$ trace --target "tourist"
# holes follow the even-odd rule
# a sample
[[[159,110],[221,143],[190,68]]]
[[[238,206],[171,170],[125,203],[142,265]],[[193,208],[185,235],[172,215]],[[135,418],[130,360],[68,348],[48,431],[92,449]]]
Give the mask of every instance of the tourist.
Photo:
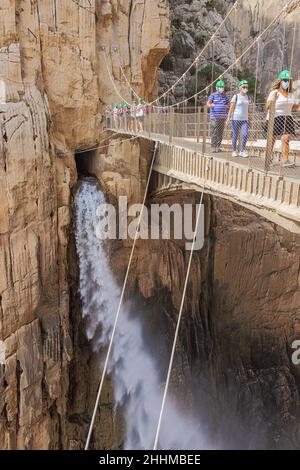
[[[248,138],[249,126],[249,121],[250,99],[248,95],[249,90],[249,86],[247,80],[241,80],[239,84],[239,92],[233,96],[230,106],[228,120],[229,122],[232,118],[232,149],[233,151],[232,156],[235,157],[241,156],[240,157],[248,158],[248,154],[246,148]],[[237,143],[240,131],[242,132],[242,142],[241,146],[240,153],[238,153],[237,148]]]
[[[126,131],[131,130],[131,107],[127,102],[124,106],[125,118],[125,129]]]
[[[220,151],[220,148],[223,138],[226,121],[228,114],[229,103],[229,99],[225,93],[225,84],[223,80],[221,80],[216,83],[216,91],[210,95],[208,99],[207,106],[210,110],[211,132],[211,139],[212,153],[216,153]]]
[[[111,122],[112,110],[108,105],[105,110],[104,117],[104,128],[108,129],[111,128],[112,124]]]
[[[120,125],[120,127],[123,131],[125,129],[126,119],[126,111],[124,103],[123,103],[119,105],[118,113]]]
[[[141,132],[144,130],[143,127],[145,112],[145,103],[143,99],[141,98],[140,97],[139,102],[136,108],[136,118],[138,125],[138,131]]]
[[[113,106],[113,110],[112,112],[114,121],[114,125],[117,130],[119,127],[119,106],[120,105],[116,104]]]
[[[136,123],[136,113],[137,103],[138,102],[134,101],[131,107],[131,129],[133,133],[135,133],[137,132]]]
[[[279,74],[278,78],[272,87],[272,90],[267,100],[266,108],[268,112],[267,121],[265,127],[266,132],[268,128],[270,104],[275,101],[275,118],[273,134],[273,148],[277,138],[281,138],[283,163],[284,166],[291,166],[294,164],[289,160],[290,146],[290,142],[295,133],[295,125],[292,112],[300,110],[300,105],[297,103],[295,95],[293,93],[293,86],[292,77],[290,71],[286,70]]]

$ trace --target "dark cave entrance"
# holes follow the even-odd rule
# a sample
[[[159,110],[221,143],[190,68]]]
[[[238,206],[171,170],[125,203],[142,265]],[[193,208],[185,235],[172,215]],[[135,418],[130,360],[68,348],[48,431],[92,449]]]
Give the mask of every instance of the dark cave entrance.
[[[75,152],[75,158],[77,173],[79,177],[83,176],[96,176],[97,170],[97,165],[96,150],[91,149],[89,150],[84,150],[84,151],[79,149],[79,150]]]

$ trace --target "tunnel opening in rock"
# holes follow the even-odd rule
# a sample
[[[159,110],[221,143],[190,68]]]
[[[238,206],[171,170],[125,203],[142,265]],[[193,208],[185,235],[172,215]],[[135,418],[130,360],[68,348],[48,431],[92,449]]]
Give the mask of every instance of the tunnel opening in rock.
[[[85,151],[79,150],[75,152],[75,159],[78,176],[96,176],[97,156],[96,150],[86,150]]]

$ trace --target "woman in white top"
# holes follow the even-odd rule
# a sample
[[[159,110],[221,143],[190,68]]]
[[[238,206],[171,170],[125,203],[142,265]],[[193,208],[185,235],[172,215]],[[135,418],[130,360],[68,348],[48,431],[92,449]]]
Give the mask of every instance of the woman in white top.
[[[145,111],[145,103],[143,99],[141,98],[140,97],[139,102],[136,108],[136,118],[139,128],[138,126],[138,131],[143,131],[143,126]]]
[[[275,119],[273,135],[273,147],[277,138],[280,137],[282,144],[282,153],[284,166],[290,166],[294,164],[289,161],[290,141],[295,134],[295,125],[291,112],[300,110],[300,105],[297,105],[296,99],[292,91],[293,89],[292,75],[287,69],[279,74],[277,81],[273,85],[272,90],[268,98],[266,107],[269,112],[271,103],[275,101]],[[267,121],[269,118],[269,114],[268,112]]]
[[[136,123],[136,113],[137,103],[135,100],[131,106],[131,127],[130,125],[131,130],[135,133],[137,132]]]
[[[239,84],[239,93],[233,96],[230,106],[228,120],[232,119],[232,148],[233,152],[231,156],[236,157],[238,156],[237,148],[237,144],[238,138],[240,131],[242,132],[242,139],[241,150],[239,155],[242,157],[247,158],[248,154],[246,150],[246,146],[248,138],[249,126],[249,120],[250,100],[248,94],[249,90],[249,86],[247,80],[241,80]]]

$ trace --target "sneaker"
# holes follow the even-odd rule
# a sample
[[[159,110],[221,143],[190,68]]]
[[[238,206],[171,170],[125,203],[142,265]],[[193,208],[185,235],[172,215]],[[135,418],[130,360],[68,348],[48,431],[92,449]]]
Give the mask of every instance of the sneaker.
[[[294,163],[289,160],[287,160],[283,162],[283,167],[290,167],[294,166]]]
[[[248,158],[248,152],[246,151],[244,151],[240,153],[240,157],[244,158]]]
[[[238,153],[235,151],[232,152],[232,157],[238,157]]]

